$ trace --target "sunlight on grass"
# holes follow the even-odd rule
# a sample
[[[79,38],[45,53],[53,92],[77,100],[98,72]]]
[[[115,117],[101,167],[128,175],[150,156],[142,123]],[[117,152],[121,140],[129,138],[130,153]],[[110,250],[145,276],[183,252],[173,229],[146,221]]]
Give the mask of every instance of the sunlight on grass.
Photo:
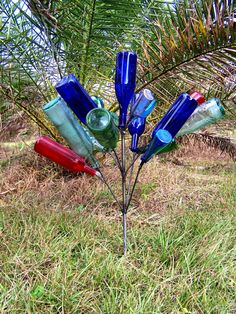
[[[121,217],[106,188],[97,181],[87,176],[76,177],[64,173],[43,161],[26,154],[20,166],[14,159],[10,167],[4,168],[2,189],[4,193],[0,205],[0,257],[0,313],[97,313],[106,314],[211,313],[234,313],[236,307],[235,300],[236,273],[235,268],[236,252],[235,247],[236,235],[235,190],[236,180],[234,163],[194,162],[186,167],[176,167],[170,163],[154,161],[147,166],[137,187],[128,217],[128,258],[123,258]],[[119,194],[119,188],[114,171],[107,168],[106,175],[111,180],[114,190]]]
[[[122,250],[121,227],[119,223],[106,220],[101,216],[95,216],[91,214],[42,212],[34,208],[24,213],[17,210],[1,211],[1,234],[1,312],[10,313],[143,313],[231,313],[235,305],[235,257],[236,223],[233,202],[229,196],[227,207],[222,210],[216,200],[214,206],[201,211],[187,210],[183,213],[175,215],[170,214],[161,220],[158,226],[150,224],[131,224],[129,231],[129,252],[126,260],[121,256]],[[232,186],[225,186],[224,194],[232,192]]]

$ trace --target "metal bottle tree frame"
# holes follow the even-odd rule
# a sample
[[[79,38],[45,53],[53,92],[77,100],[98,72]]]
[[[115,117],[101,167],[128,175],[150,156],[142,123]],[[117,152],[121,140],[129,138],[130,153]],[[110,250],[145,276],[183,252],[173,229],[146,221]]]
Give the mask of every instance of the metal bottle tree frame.
[[[141,162],[136,173],[133,185],[132,182],[134,171],[134,166],[138,159],[137,153],[132,153],[133,156],[132,161],[127,168],[126,163],[126,155],[127,157],[126,148],[126,128],[120,129],[121,143],[121,156],[119,157],[115,149],[112,150],[113,154],[115,154],[111,157],[115,159],[116,165],[120,172],[121,176],[121,202],[120,202],[107,181],[100,167],[98,170],[101,176],[100,178],[105,185],[106,185],[122,213],[123,240],[123,254],[126,255],[127,253],[127,214],[133,195],[138,179],[141,169],[145,163]],[[129,181],[127,186],[127,179],[129,173]]]
[[[59,132],[67,141],[73,150],[68,149],[46,137],[39,139],[35,144],[35,151],[72,171],[80,171],[95,175],[106,185],[122,213],[123,239],[123,254],[127,255],[127,214],[142,166],[156,154],[172,150],[175,137],[190,133],[223,117],[224,109],[219,100],[214,98],[206,102],[204,96],[197,92],[191,94],[183,93],[179,96],[153,130],[150,142],[146,147],[138,148],[138,139],[144,131],[146,117],[153,110],[156,101],[149,90],[144,91],[136,98],[134,92],[135,86],[137,55],[132,52],[122,52],[117,55],[115,86],[117,99],[120,107],[119,124],[116,115],[111,118],[111,113],[101,107],[96,107],[97,105],[79,83],[74,76],[70,74],[62,80],[55,86],[60,96],[45,105],[43,109],[51,122],[55,125]],[[121,202],[117,197],[104,175],[96,159],[91,152],[93,146],[108,153],[115,161],[121,176]],[[103,124],[104,128],[96,128],[92,123],[92,116],[98,114],[98,122],[101,111],[108,117],[107,124]],[[132,140],[130,148],[132,155],[132,162],[127,166],[126,136],[127,128],[132,136]],[[120,132],[121,146],[121,152],[119,157],[115,148],[119,137]],[[141,154],[141,159],[137,171],[134,177],[134,166]],[[85,128],[81,126],[75,116],[83,122],[94,136]],[[129,116],[127,114],[131,99],[134,99]],[[88,158],[93,167],[86,165],[85,156]],[[196,110],[201,104],[203,109]],[[77,103],[81,103],[81,112]],[[187,120],[188,124],[183,128]]]

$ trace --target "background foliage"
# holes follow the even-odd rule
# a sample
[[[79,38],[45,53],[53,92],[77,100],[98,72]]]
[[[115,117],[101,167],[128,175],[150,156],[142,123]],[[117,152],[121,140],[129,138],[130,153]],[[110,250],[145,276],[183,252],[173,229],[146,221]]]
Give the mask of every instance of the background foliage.
[[[43,116],[40,109],[42,104],[56,95],[53,85],[65,74],[74,73],[90,93],[100,95],[111,110],[115,110],[117,106],[113,87],[115,56],[119,50],[130,49],[137,51],[139,58],[137,88],[149,87],[154,91],[158,100],[158,108],[150,119],[155,122],[180,92],[196,89],[201,91],[208,97],[215,95],[226,101],[225,104],[231,113],[235,103],[236,19],[236,5],[234,1],[202,0],[194,1],[190,0],[172,1],[136,0],[131,4],[129,0],[114,1],[108,0],[43,1],[35,0],[2,0],[0,7],[1,22],[0,26],[1,90],[5,100],[23,110],[42,128],[53,135],[54,131]],[[3,102],[1,111],[6,109]]]

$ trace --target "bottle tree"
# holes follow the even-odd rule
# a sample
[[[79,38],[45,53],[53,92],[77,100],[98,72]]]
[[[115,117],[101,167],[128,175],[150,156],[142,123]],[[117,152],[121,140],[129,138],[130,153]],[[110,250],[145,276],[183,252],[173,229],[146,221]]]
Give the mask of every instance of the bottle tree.
[[[43,111],[69,145],[70,149],[52,140],[46,136],[42,136],[35,142],[35,151],[45,157],[74,172],[83,172],[98,178],[107,186],[122,213],[123,237],[123,254],[127,255],[127,214],[138,179],[142,169],[149,160],[156,155],[169,152],[176,148],[175,138],[187,134],[192,133],[224,117],[224,109],[219,99],[215,98],[205,101],[204,96],[197,92],[190,94],[183,92],[170,107],[151,133],[149,144],[139,147],[139,139],[145,131],[146,118],[152,111],[157,103],[153,93],[148,89],[144,89],[135,95],[137,56],[133,51],[118,52],[116,59],[115,90],[119,106],[119,115],[105,109],[102,99],[96,96],[90,96],[74,75],[70,74],[57,83],[55,87],[59,96],[43,106]],[[121,177],[122,195],[121,199],[112,189],[103,172],[99,161],[96,157],[97,152],[110,154],[115,160],[117,165],[116,170],[120,171]],[[128,132],[131,136],[130,148],[127,150]],[[121,142],[120,154],[116,151],[119,138]],[[134,163],[139,163],[136,174],[134,174]],[[132,162],[128,164],[128,157],[132,153]]]

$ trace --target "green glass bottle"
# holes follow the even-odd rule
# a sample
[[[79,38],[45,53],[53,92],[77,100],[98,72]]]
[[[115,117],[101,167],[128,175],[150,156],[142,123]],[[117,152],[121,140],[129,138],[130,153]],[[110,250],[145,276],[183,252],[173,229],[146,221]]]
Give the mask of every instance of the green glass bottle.
[[[106,148],[103,147],[96,139],[89,130],[85,127],[83,127],[84,130],[89,137],[93,145],[93,153],[100,152],[106,152]]]
[[[158,154],[167,153],[168,153],[179,148],[179,147],[174,139],[172,142],[163,148],[159,151],[158,150]],[[137,148],[137,153],[140,154],[141,154],[145,153],[148,148],[149,144],[147,144],[143,146]]]
[[[170,144],[163,148],[159,153],[160,154],[164,153],[168,153],[174,150],[178,149],[178,146],[175,140],[173,140]]]
[[[118,115],[114,112],[108,112],[111,114],[113,121],[118,128],[119,120]]]
[[[118,120],[119,119],[115,118],[114,113],[111,113],[107,110],[103,108],[95,108],[88,113],[86,117],[86,121],[87,125],[88,128],[101,145],[105,147],[107,150],[116,148],[119,137],[119,131],[117,127]]]

